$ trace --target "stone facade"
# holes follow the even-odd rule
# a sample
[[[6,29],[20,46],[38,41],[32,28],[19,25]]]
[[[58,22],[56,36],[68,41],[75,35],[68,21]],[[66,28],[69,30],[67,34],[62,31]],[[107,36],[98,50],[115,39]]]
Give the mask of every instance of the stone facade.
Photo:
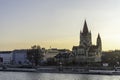
[[[76,59],[76,62],[79,62],[77,63],[82,62],[101,62],[102,50],[102,44],[101,39],[99,33],[98,35],[96,45],[92,45],[91,33],[88,29],[86,21],[84,23],[83,31],[80,31],[80,41],[79,46],[73,46],[73,49],[72,50],[75,55]]]

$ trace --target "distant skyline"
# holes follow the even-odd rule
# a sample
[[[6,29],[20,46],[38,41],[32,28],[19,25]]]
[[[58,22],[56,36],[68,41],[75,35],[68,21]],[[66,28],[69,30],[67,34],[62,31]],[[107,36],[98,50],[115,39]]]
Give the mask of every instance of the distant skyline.
[[[120,0],[0,0],[0,47],[0,51],[3,50],[8,50],[29,48],[33,45],[40,45],[41,47],[50,48],[50,46],[53,48],[61,48],[72,49],[73,46],[79,45],[79,40],[80,32],[83,28],[84,20],[86,19],[88,27],[88,28],[92,33],[92,40],[93,44],[96,44],[96,37],[99,32],[102,40],[102,44],[103,50],[111,50],[120,49]]]

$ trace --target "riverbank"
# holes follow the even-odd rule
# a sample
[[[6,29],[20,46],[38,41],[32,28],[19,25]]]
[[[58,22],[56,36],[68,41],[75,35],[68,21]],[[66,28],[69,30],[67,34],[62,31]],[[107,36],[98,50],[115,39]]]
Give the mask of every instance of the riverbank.
[[[120,71],[110,70],[92,70],[78,69],[65,69],[61,70],[52,68],[50,69],[51,68],[47,69],[44,68],[40,69],[40,68],[36,71],[43,73],[58,73],[71,74],[87,74],[100,75],[120,75]]]
[[[120,71],[110,70],[92,70],[78,69],[67,69],[59,70],[58,68],[54,68],[50,67],[51,68],[47,67],[48,68],[44,67],[46,68],[43,67],[41,68],[35,68],[37,69],[33,68],[29,68],[31,69],[25,68],[8,68],[4,69],[0,68],[0,71],[9,72],[31,72],[44,73],[58,73],[71,74],[87,74],[100,75],[120,75]]]
[[[1,67],[0,71],[4,71],[13,72],[37,72],[37,70],[35,69],[21,68],[10,68],[2,69]]]

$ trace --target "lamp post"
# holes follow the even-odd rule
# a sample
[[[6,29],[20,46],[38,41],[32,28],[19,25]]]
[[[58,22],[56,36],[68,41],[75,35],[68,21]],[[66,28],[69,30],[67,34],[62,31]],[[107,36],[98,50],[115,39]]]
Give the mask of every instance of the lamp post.
[[[34,56],[32,54],[32,67],[34,67]]]
[[[62,71],[63,69],[61,58],[62,57],[60,53],[59,56],[59,71]]]

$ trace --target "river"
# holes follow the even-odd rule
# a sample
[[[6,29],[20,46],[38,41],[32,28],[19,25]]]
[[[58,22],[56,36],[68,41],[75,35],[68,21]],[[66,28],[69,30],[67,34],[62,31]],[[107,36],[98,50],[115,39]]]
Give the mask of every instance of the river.
[[[120,76],[118,75],[94,75],[80,74],[65,74],[59,73],[61,74],[57,73],[41,73],[27,72],[0,72],[0,80],[120,80]]]

